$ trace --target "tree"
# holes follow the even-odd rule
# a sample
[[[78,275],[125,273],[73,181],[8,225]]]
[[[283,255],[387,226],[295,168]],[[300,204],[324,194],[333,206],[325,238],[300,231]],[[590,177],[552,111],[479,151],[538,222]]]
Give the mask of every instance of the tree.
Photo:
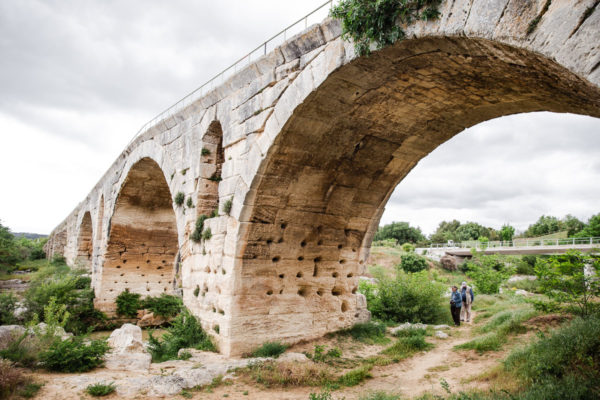
[[[394,239],[398,243],[416,243],[425,240],[425,237],[419,228],[410,227],[409,222],[392,222],[392,223],[379,228],[374,237],[374,240]]]
[[[466,275],[474,281],[477,291],[484,294],[497,294],[501,285],[514,273],[515,268],[509,265],[508,258],[496,255],[483,255],[472,250],[473,254],[473,258],[469,261],[465,263],[462,269],[466,270]]]
[[[503,225],[499,233],[499,235],[502,241],[512,241],[513,237],[515,233],[515,228],[507,224]]]
[[[525,233],[525,237],[532,237],[545,235],[561,231],[562,227],[561,221],[556,217],[552,216],[548,216],[542,215],[535,223],[529,226]]]
[[[584,223],[575,217],[568,213],[561,221],[563,229],[568,231],[568,237],[572,237],[581,231],[585,227]]]
[[[21,256],[15,239],[9,228],[4,226],[0,222],[0,270],[4,270],[7,268],[13,266],[17,262],[21,260]]]
[[[571,250],[564,254],[552,256],[546,260],[541,260],[536,264],[535,271],[540,283],[541,291],[555,302],[573,305],[577,307],[581,315],[585,317],[590,315],[594,310],[598,309],[598,304],[592,300],[600,295],[600,259],[595,255],[586,254]]]
[[[430,236],[430,240],[435,243],[441,243],[446,242],[449,240],[456,240],[456,231],[461,225],[458,220],[454,220],[450,221],[442,221],[439,225],[435,232]]]
[[[600,213],[590,217],[590,218],[585,226],[580,232],[575,235],[577,237],[600,237]]]
[[[493,229],[484,226],[474,222],[468,222],[458,227],[458,228],[455,232],[457,241],[462,241],[477,240],[483,236],[489,239],[492,235]]]

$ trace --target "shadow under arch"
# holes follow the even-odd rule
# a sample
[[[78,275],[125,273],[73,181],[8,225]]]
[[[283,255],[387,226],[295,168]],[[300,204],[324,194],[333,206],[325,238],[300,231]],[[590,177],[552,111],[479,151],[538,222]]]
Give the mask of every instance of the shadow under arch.
[[[171,293],[175,258],[178,251],[178,234],[175,214],[172,203],[172,196],[163,172],[157,163],[150,158],[141,158],[130,168],[118,195],[109,226],[108,238],[100,286],[95,305],[102,311],[113,312],[115,308],[115,298],[126,289],[145,296],[155,296],[165,292]]]
[[[359,58],[335,70],[313,91],[297,105],[270,147],[253,182],[242,213],[248,220],[242,229],[237,250],[240,277],[235,307],[242,322],[233,327],[232,336],[246,338],[231,344],[236,351],[260,344],[246,341],[249,336],[264,340],[265,326],[272,327],[269,340],[293,341],[318,336],[353,324],[357,316],[356,288],[384,207],[394,188],[420,160],[440,145],[466,128],[487,120],[511,114],[538,111],[566,112],[600,117],[600,89],[539,53],[488,40],[462,37],[430,37],[405,41],[364,58]]]
[[[93,249],[93,225],[90,211],[86,211],[83,217],[79,228],[79,232],[77,242],[77,254],[75,260],[75,267],[82,268],[87,270],[91,269]]]

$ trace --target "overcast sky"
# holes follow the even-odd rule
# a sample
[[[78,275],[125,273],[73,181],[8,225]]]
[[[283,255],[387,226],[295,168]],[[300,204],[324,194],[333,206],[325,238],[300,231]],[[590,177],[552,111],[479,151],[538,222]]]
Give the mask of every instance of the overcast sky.
[[[4,0],[0,3],[0,164],[0,219],[14,231],[48,233],[85,197],[139,128],[148,120],[290,23],[320,5],[324,0],[306,0],[299,2],[267,0],[172,1],[144,0],[78,0],[64,1]],[[498,228],[506,221],[521,230],[543,213],[561,216],[569,212],[583,219],[600,211],[600,120],[577,116],[537,113],[493,120],[469,129],[442,146],[420,163],[398,187],[387,207],[381,223],[405,220],[431,233],[442,219],[474,220]]]

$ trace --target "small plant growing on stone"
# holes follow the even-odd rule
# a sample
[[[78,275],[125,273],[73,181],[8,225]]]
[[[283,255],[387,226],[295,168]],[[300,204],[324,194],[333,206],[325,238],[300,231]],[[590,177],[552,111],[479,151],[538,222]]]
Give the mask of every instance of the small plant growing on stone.
[[[185,200],[185,194],[182,192],[178,192],[175,197],[174,200],[175,204],[178,206],[182,206]]]
[[[215,325],[213,328],[213,329],[218,335],[220,332],[220,327],[219,325]]]
[[[201,150],[201,155],[203,156],[207,156],[211,154],[211,151],[208,149],[204,147]]]
[[[188,168],[181,170],[182,177],[183,176],[185,176],[187,172]]]
[[[211,239],[212,235],[212,233],[210,227],[207,227],[202,233],[202,239],[207,240]]]
[[[195,286],[197,287],[195,288],[193,293],[195,297],[198,297],[200,292],[200,288],[199,286]]]
[[[92,396],[99,397],[108,395],[115,392],[116,388],[115,384],[111,382],[107,384],[103,383],[98,383],[86,386],[86,392]]]
[[[217,174],[217,172],[214,172],[208,179],[215,182],[220,182],[222,179],[221,175]]]
[[[227,200],[226,200],[224,204],[223,205],[223,212],[228,215],[230,215],[233,203],[233,199],[231,198]]]
[[[203,214],[197,218],[194,231],[190,237],[194,242],[199,243],[202,239],[202,234],[205,220],[209,218],[207,215]]]
[[[186,204],[188,208],[192,208],[194,207],[193,202],[191,197],[188,197],[187,202]]]
[[[219,215],[218,210],[218,208],[215,208],[212,212],[210,216],[210,218],[214,218],[218,216]]]
[[[123,316],[131,318],[135,318],[137,316],[137,312],[141,306],[141,295],[137,293],[132,293],[127,289],[117,296],[116,300],[117,310],[117,314]]]
[[[187,360],[191,358],[192,356],[192,354],[188,351],[184,351],[180,353],[178,357],[179,360]]]

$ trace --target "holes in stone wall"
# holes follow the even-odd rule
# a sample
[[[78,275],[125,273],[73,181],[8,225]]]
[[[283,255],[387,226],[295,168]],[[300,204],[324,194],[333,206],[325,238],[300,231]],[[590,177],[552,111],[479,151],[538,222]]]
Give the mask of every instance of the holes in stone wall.
[[[316,263],[317,262],[319,262],[323,259],[319,256],[315,257],[313,261]]]
[[[340,244],[337,246],[338,250],[340,250],[344,247],[342,246],[344,245]]]
[[[120,269],[121,267],[122,266],[118,265],[117,264],[116,269]]]
[[[323,295],[323,291],[322,289],[318,289],[316,292],[317,295],[321,296]]]
[[[277,276],[281,279],[284,279],[285,275],[284,274],[280,274]]]
[[[306,241],[302,241],[300,244],[301,247],[305,247],[307,245]]]
[[[355,286],[352,290],[352,294],[356,294],[358,288],[356,287]]]
[[[279,294],[283,294],[283,290],[282,288],[279,292]]]
[[[345,259],[341,259],[340,261],[339,259],[339,264],[345,264],[346,262],[346,260]]]
[[[277,242],[279,244],[283,243],[284,241],[284,239],[283,238],[279,238]]]
[[[280,257],[278,256],[276,256],[272,258],[272,262],[276,263],[280,261]]]
[[[304,259],[304,257],[302,256],[300,256],[296,259],[299,261],[303,261]]]
[[[286,229],[287,225],[285,222],[280,224],[281,228],[282,229]]]
[[[334,287],[331,292],[333,296],[338,296],[342,295],[343,291],[342,288],[336,287]]]
[[[273,295],[273,291],[271,290],[269,290],[265,293],[269,296]]]
[[[303,277],[303,273],[301,272],[297,272],[296,276],[297,278],[301,278]]]
[[[347,302],[345,301],[343,301],[341,305],[341,311],[344,312],[348,311],[349,307]]]
[[[332,275],[333,278],[337,278],[339,275],[339,273],[337,272],[333,272]]]
[[[323,245],[323,241],[321,238],[317,243],[318,247],[319,246]]]
[[[313,277],[317,277],[318,273],[318,267],[315,263],[313,270]]]
[[[351,272],[347,274],[347,278],[352,278],[353,277],[353,273]]]
[[[304,287],[303,287],[298,290],[297,294],[303,297],[306,297],[308,294],[308,288]]]
[[[226,271],[223,267],[222,271],[222,275],[226,275]]]
[[[273,243],[273,240],[271,239],[267,239],[266,243],[268,244],[266,245],[269,245]]]

